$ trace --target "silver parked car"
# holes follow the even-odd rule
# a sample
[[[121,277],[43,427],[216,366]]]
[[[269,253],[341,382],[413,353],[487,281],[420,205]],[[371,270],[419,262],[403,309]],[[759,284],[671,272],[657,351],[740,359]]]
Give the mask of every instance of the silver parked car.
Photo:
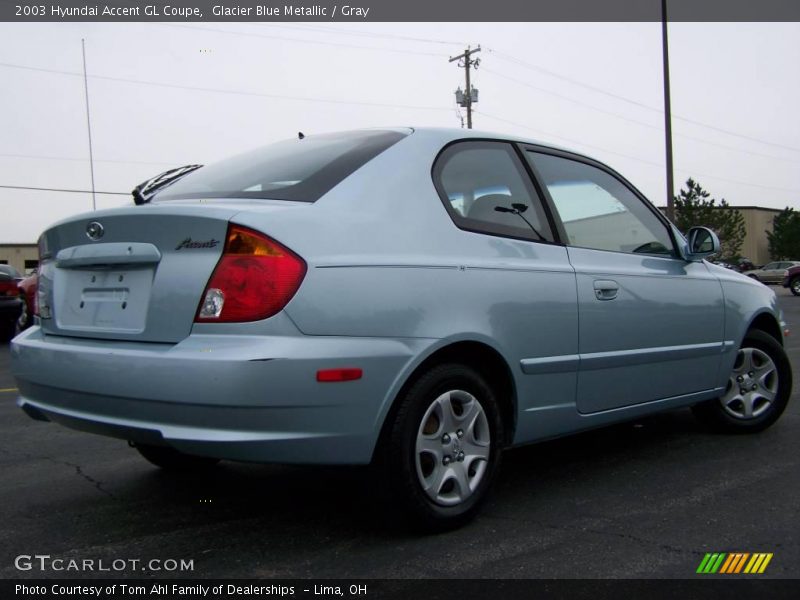
[[[155,465],[173,469],[207,467],[219,459],[310,464],[381,464],[398,502],[423,525],[439,528],[458,526],[474,515],[485,498],[504,449],[690,405],[702,420],[724,431],[753,432],[767,428],[782,414],[790,394],[792,374],[783,346],[784,324],[773,291],[746,277],[702,260],[720,249],[712,231],[695,227],[686,239],[629,183],[610,168],[585,156],[527,140],[462,130],[386,129],[313,136],[281,142],[207,167],[190,166],[164,174],[135,189],[136,206],[85,214],[56,224],[42,235],[37,324],[12,341],[12,366],[20,392],[19,406],[32,417],[127,440]]]
[[[788,269],[794,266],[800,265],[799,261],[777,261],[769,263],[758,269],[754,269],[742,272],[743,274],[751,278],[766,284],[778,284],[782,283]]]

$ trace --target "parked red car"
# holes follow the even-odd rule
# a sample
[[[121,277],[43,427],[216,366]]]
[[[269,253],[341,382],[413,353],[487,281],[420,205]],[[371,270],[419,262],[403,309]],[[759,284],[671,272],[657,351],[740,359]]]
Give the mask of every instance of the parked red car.
[[[800,296],[800,265],[791,267],[787,270],[782,282],[782,286],[790,289],[795,296]]]
[[[12,274],[5,270],[0,270],[0,341],[6,341],[14,334],[16,326],[21,310],[21,308],[24,303],[21,297],[21,291],[18,286],[18,281]]]
[[[15,335],[19,333],[33,324],[33,318],[36,311],[35,305],[38,281],[38,273],[34,272],[33,274],[18,283],[21,294],[24,301],[22,305],[20,314],[17,320],[15,331]]]

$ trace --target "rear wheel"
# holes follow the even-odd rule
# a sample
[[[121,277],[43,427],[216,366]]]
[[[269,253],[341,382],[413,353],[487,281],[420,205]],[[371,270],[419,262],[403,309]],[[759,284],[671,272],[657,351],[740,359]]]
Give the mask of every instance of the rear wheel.
[[[141,444],[131,444],[147,461],[163,469],[173,471],[195,471],[207,469],[215,466],[219,461],[219,459],[206,457],[195,456],[182,453],[170,447]]]
[[[733,368],[729,376],[725,393],[719,398],[694,406],[696,417],[716,430],[731,433],[748,433],[762,431],[774,423],[784,411],[791,393],[792,381],[791,367],[784,349],[773,337],[759,330],[751,330],[745,337],[736,357]]]
[[[789,282],[789,288],[795,296],[800,296],[800,276],[796,276]]]
[[[17,335],[27,328],[30,324],[30,316],[27,309],[27,303],[23,301],[20,314],[18,318],[15,323],[14,331],[14,335]]]
[[[445,364],[433,368],[414,383],[401,400],[385,449],[385,462],[395,497],[415,523],[429,530],[445,530],[460,526],[475,516],[486,497],[500,460],[503,435],[503,427],[494,392],[481,375],[471,368],[460,364]]]

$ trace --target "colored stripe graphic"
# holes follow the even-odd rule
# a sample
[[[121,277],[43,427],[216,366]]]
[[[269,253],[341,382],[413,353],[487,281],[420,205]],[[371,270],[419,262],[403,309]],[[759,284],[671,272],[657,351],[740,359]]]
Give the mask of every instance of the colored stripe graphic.
[[[720,573],[727,573],[731,567],[732,564],[734,564],[738,556],[738,554],[730,553],[720,569]]]
[[[696,573],[712,574],[717,572],[726,556],[726,553],[707,553],[697,570]]]
[[[773,553],[768,553],[765,558],[758,571],[759,574],[764,572],[767,566],[771,560],[773,556]]]
[[[749,553],[735,552],[733,553],[706,553],[696,572],[702,574],[738,574],[742,573],[747,574],[762,574],[773,557],[773,553]]]

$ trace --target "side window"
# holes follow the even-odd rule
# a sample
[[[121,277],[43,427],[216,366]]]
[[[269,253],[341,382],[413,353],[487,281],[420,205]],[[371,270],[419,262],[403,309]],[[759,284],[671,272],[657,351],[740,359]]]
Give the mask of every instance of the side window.
[[[547,187],[566,231],[569,245],[579,247],[620,252],[665,255],[673,256],[674,252],[673,243],[666,227],[648,207],[622,182],[605,171],[578,161],[529,151],[525,154]]]
[[[441,154],[434,168],[434,182],[449,214],[459,228],[481,233],[536,240],[553,241],[553,234],[545,215],[541,201],[513,147],[507,143],[499,142],[470,141],[453,144]]]
[[[770,263],[761,268],[763,269],[761,270],[774,270],[778,268],[778,263]]]

